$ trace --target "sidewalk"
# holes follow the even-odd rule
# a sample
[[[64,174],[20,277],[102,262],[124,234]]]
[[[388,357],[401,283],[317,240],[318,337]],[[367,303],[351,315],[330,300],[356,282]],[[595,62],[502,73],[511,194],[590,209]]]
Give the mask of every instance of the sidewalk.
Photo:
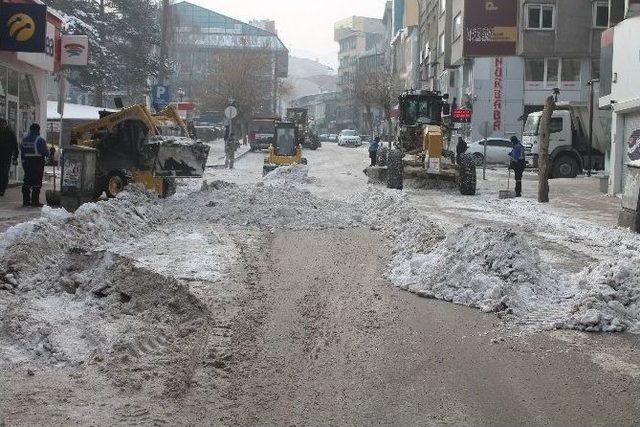
[[[224,141],[220,139],[212,143],[208,143],[211,148],[207,165],[207,168],[212,169],[220,169],[225,167]],[[250,152],[250,147],[247,143],[247,145],[241,145],[238,149],[235,154],[235,161],[239,160]]]
[[[17,224],[39,217],[41,213],[41,208],[28,208],[22,207],[22,199],[21,184],[15,181],[10,183],[9,187],[5,193],[4,197],[0,197],[0,233]],[[52,188],[52,182],[44,182],[40,199],[41,203],[46,203],[45,193],[47,189]]]

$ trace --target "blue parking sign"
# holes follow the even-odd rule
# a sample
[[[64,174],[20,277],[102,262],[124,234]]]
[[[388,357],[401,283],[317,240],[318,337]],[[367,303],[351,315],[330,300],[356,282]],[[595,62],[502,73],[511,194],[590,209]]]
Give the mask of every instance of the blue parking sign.
[[[151,94],[152,102],[155,104],[163,107],[168,105],[171,101],[171,94],[169,86],[161,85],[155,85],[152,89]]]

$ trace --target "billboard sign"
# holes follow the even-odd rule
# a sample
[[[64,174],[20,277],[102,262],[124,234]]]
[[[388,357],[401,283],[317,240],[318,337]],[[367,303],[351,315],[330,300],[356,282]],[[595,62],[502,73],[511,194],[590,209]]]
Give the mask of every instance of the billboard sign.
[[[516,54],[518,30],[517,26],[518,8],[516,0],[465,0],[463,56],[474,57],[511,56]]]
[[[45,53],[47,46],[46,42],[47,30],[47,10],[46,5],[13,3],[3,3],[0,9],[0,50],[4,51],[19,52]]]
[[[63,35],[61,42],[62,48],[61,57],[62,65],[75,66],[86,66],[88,62],[89,40],[87,35]]]
[[[471,121],[472,116],[472,112],[470,109],[464,108],[458,108],[453,110],[452,115],[453,122],[458,123],[470,123]]]

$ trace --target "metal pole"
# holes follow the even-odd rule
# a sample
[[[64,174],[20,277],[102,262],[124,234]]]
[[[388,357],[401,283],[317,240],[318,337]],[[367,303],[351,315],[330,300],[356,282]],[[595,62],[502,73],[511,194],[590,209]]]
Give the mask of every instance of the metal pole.
[[[588,150],[588,165],[587,176],[591,177],[592,163],[592,156],[593,134],[594,108],[594,82],[592,79],[589,83],[590,89],[590,102],[589,133],[589,143],[587,148]]]

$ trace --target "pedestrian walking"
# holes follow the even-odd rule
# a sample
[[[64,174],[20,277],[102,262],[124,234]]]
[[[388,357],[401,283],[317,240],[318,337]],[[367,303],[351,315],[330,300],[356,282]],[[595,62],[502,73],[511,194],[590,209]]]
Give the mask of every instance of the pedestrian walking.
[[[45,163],[45,158],[50,154],[46,142],[40,135],[41,127],[36,123],[31,125],[29,133],[23,139],[20,148],[24,173],[24,179],[22,188],[23,198],[23,206],[43,207],[39,200],[44,173]]]
[[[8,125],[7,121],[4,119],[0,119],[0,197],[3,197],[8,186],[10,169],[12,165],[17,165],[19,153],[17,138],[15,134]]]
[[[228,138],[225,141],[225,168],[234,169],[235,153],[237,147],[237,143],[235,139],[235,135],[232,133],[230,133]]]
[[[459,136],[458,141],[456,148],[456,158],[458,165],[460,162],[461,156],[465,153],[466,153],[468,149],[468,145],[466,141],[461,137],[460,138]]]
[[[513,145],[513,150],[509,154],[511,161],[510,168],[514,170],[516,183],[515,188],[516,197],[521,197],[522,193],[522,180],[524,171],[526,167],[525,150],[519,139],[515,136],[511,137],[511,141]]]
[[[379,148],[380,143],[380,139],[379,137],[375,137],[374,141],[369,143],[369,156],[371,160],[371,166],[373,167],[377,165],[377,155]]]

